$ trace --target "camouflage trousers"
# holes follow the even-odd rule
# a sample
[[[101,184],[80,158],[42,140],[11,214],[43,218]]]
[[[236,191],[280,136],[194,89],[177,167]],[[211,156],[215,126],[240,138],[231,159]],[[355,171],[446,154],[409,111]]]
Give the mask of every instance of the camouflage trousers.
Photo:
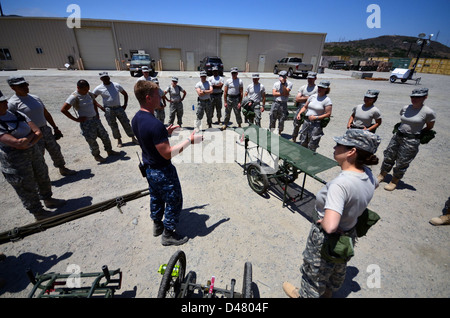
[[[269,117],[269,125],[270,129],[274,129],[276,125],[276,121],[278,120],[278,127],[279,133],[283,131],[284,129],[284,123],[287,117],[288,113],[287,106],[287,102],[276,101],[272,104]]]
[[[306,247],[303,253],[303,263],[300,268],[302,276],[301,286],[299,290],[299,293],[302,298],[318,298],[325,293],[325,289],[330,289],[333,291],[337,291],[342,285],[344,281],[346,272],[346,263],[339,264],[326,261],[321,256],[321,249],[326,235],[322,229],[315,223],[313,223],[307,240]]]
[[[199,99],[198,102],[197,110],[196,114],[197,118],[197,122],[196,126],[198,127],[199,126],[204,115],[206,112],[207,123],[208,125],[212,125],[212,118],[213,110],[211,106],[211,101],[210,99],[204,100]]]
[[[319,120],[314,121],[310,121],[305,119],[305,120],[299,132],[300,136],[299,141],[301,145],[315,152],[318,147],[319,147],[319,143],[321,138],[324,134]]]
[[[394,134],[388,146],[384,152],[384,158],[383,162],[381,166],[381,171],[389,172],[393,167],[393,177],[400,179],[403,177],[406,171],[410,164],[417,154],[419,150],[420,140],[418,139],[406,137],[402,137],[396,134]]]
[[[222,106],[223,108],[222,101],[222,94],[220,93],[216,94],[211,94],[211,101],[212,113],[212,117],[214,114],[214,110],[216,110],[217,117],[219,121],[222,116]]]
[[[257,126],[261,127],[261,121],[262,117],[261,106],[259,102],[255,102],[253,105],[253,111],[255,114],[254,119],[248,119],[248,122],[253,124],[254,121]]]
[[[241,110],[238,106],[239,102],[239,96],[233,97],[227,96],[227,106],[225,109],[225,115],[224,124],[228,124],[230,120],[231,116],[231,112],[233,109],[236,119],[236,121],[238,125],[242,124],[242,121]]]
[[[126,114],[125,110],[121,107],[105,107],[105,116],[106,120],[112,131],[113,137],[115,139],[120,139],[121,136],[117,122],[117,118],[124,129],[126,134],[130,137],[135,137],[131,127],[130,122]]]
[[[31,213],[35,213],[39,211],[43,208],[40,200],[50,199],[52,196],[51,185],[48,173],[48,168],[39,147],[35,145],[29,149],[21,150],[8,147],[0,147],[0,160],[2,172],[7,182],[13,187],[20,199],[24,207]]]
[[[163,123],[164,123],[165,119],[165,108],[161,109],[157,109],[155,110],[155,114],[154,114],[157,119]]]
[[[150,218],[154,221],[163,221],[164,227],[168,230],[174,231],[179,220],[179,216],[182,210],[183,200],[181,186],[175,166],[169,164],[168,166],[158,169],[153,169],[148,166],[146,170],[148,185],[149,183],[150,203]]]
[[[52,129],[48,126],[40,127],[43,137],[37,144],[43,156],[44,156],[46,150],[47,150],[52,160],[55,167],[59,168],[64,167],[66,163],[62,154],[60,145],[57,142],[54,137]]]
[[[304,104],[305,103],[300,103],[302,104],[298,104],[298,108],[294,116],[293,123],[293,129],[292,138],[297,138],[297,135],[298,137],[300,126],[301,128],[300,120],[297,119],[297,116]]]
[[[81,133],[85,138],[89,146],[91,153],[94,157],[100,155],[100,150],[99,145],[96,140],[98,136],[102,140],[104,147],[105,151],[110,152],[112,148],[111,142],[108,134],[101,122],[96,116],[92,118],[80,123]]]
[[[175,119],[175,115],[177,118],[177,124],[181,126],[182,124],[182,119],[184,111],[183,108],[183,104],[180,100],[180,102],[174,102],[170,103],[170,110],[169,121],[169,125],[174,123]]]

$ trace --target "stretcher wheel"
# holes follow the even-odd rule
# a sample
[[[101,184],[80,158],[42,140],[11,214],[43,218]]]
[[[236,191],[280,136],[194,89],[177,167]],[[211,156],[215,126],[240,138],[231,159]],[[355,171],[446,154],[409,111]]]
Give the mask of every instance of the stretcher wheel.
[[[157,298],[164,298],[168,297],[170,298],[174,298],[178,296],[181,288],[182,283],[184,282],[186,267],[186,257],[183,251],[179,250],[171,257],[167,265],[161,281],[158,293]]]
[[[257,192],[255,193],[261,194],[265,193],[269,185],[269,183],[267,175],[261,172],[261,168],[259,165],[255,164],[250,164],[247,169],[247,177],[249,185],[253,191]]]
[[[244,267],[243,286],[242,292],[243,298],[251,298],[253,297],[252,292],[252,265],[250,262],[246,262]]]

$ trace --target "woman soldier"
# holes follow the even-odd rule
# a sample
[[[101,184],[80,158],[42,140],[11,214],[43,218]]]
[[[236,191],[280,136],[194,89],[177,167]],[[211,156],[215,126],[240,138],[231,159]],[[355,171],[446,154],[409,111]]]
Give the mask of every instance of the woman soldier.
[[[365,212],[378,184],[370,169],[365,165],[374,165],[378,164],[378,158],[374,155],[380,143],[380,137],[366,130],[350,129],[341,137],[333,137],[337,144],[334,148],[334,158],[342,169],[341,173],[334,179],[326,184],[316,195],[315,212],[314,218],[318,220],[312,224],[303,255],[304,262],[300,269],[302,274],[301,286],[300,290],[286,281],[282,286],[288,296],[294,298],[299,297],[306,298],[331,297],[333,291],[338,290],[344,281],[347,262],[353,254],[353,247],[356,236],[362,236],[358,229],[360,225],[358,218]],[[332,251],[337,251],[338,246],[345,246],[347,252],[338,257],[329,252],[330,242],[342,242],[343,245],[336,244]]]
[[[329,120],[332,110],[332,104],[331,100],[327,95],[330,91],[330,81],[323,80],[318,85],[318,93],[309,97],[307,101],[297,115],[297,120],[301,120],[302,114],[305,116],[304,122],[299,133],[300,135],[299,141],[301,145],[315,151],[319,146],[320,139],[323,135],[324,120]]]
[[[44,203],[47,208],[55,208],[60,206],[65,203],[64,200],[52,199],[51,185],[48,173],[48,169],[43,156],[36,144],[42,138],[42,134],[38,127],[23,114],[10,112],[7,106],[7,100],[0,91],[0,156],[1,170],[6,180],[15,190],[27,210],[34,215],[36,220],[40,220],[54,215],[51,212],[43,209],[40,199],[44,200]]]
[[[392,191],[396,188],[398,183],[405,173],[410,164],[417,154],[419,150],[419,146],[421,142],[420,138],[434,127],[436,115],[432,109],[423,104],[428,95],[428,88],[421,88],[412,90],[411,99],[411,104],[404,106],[400,112],[400,117],[401,121],[388,146],[384,153],[384,160],[381,166],[381,170],[377,181],[381,183],[389,171],[393,168],[393,177],[390,183],[384,187],[385,190]]]
[[[379,94],[379,90],[368,90],[364,96],[364,103],[354,107],[353,109],[347,125],[347,129],[359,129],[368,130],[371,132],[375,133],[376,129],[381,125],[382,120],[380,111],[374,104],[377,100]]]

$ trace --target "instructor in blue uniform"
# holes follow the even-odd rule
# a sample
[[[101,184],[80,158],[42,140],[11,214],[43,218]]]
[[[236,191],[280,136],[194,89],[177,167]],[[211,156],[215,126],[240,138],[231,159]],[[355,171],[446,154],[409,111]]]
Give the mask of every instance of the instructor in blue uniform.
[[[191,144],[197,143],[203,141],[203,135],[195,135],[195,130],[187,139],[172,147],[169,142],[169,136],[177,126],[170,126],[166,128],[154,115],[154,111],[161,108],[158,86],[154,83],[149,81],[138,81],[135,85],[134,89],[135,95],[140,105],[140,109],[136,114],[132,120],[132,126],[133,130],[142,150],[143,163],[145,167],[147,180],[149,184],[150,200],[150,216],[154,223],[153,232],[154,237],[162,234],[162,245],[180,245],[186,243],[189,238],[180,236],[175,230],[178,223],[183,201],[181,187],[176,169],[171,162],[171,158],[180,153]]]

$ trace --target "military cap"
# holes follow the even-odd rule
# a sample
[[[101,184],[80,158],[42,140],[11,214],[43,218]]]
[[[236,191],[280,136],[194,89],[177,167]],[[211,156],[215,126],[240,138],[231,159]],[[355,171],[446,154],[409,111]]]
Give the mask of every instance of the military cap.
[[[341,137],[333,137],[336,143],[341,145],[354,147],[368,152],[373,154],[376,152],[379,145],[382,139],[377,135],[367,130],[357,129],[350,129]]]
[[[317,78],[317,73],[315,72],[308,72],[307,78]]]
[[[7,81],[10,86],[19,85],[25,83],[27,83],[24,78],[25,77],[19,76],[10,76],[8,80]]]
[[[200,77],[207,76],[207,75],[206,71],[201,71],[200,73]]]
[[[381,91],[375,90],[371,90],[369,89],[365,94],[364,96],[370,98],[374,98],[378,97],[378,96],[380,92]]]
[[[149,70],[148,66],[143,66],[142,68],[142,72],[149,72]]]
[[[411,94],[410,96],[413,97],[423,97],[428,95],[428,88],[417,88],[419,89],[414,89]]]
[[[105,72],[100,72],[99,74],[100,78],[105,77],[109,77],[109,76],[108,72],[104,71]]]
[[[329,83],[331,82],[327,80],[323,80],[316,86],[324,88],[329,88],[331,83]]]
[[[288,76],[287,75],[287,72],[285,71],[280,71],[278,75],[284,77]]]
[[[174,76],[172,77],[172,81],[177,82],[178,82],[178,78]]]
[[[231,67],[231,73],[236,72],[238,72],[238,68],[237,67],[233,67],[232,69]]]
[[[260,77],[259,74],[252,74],[252,78],[259,78]]]

